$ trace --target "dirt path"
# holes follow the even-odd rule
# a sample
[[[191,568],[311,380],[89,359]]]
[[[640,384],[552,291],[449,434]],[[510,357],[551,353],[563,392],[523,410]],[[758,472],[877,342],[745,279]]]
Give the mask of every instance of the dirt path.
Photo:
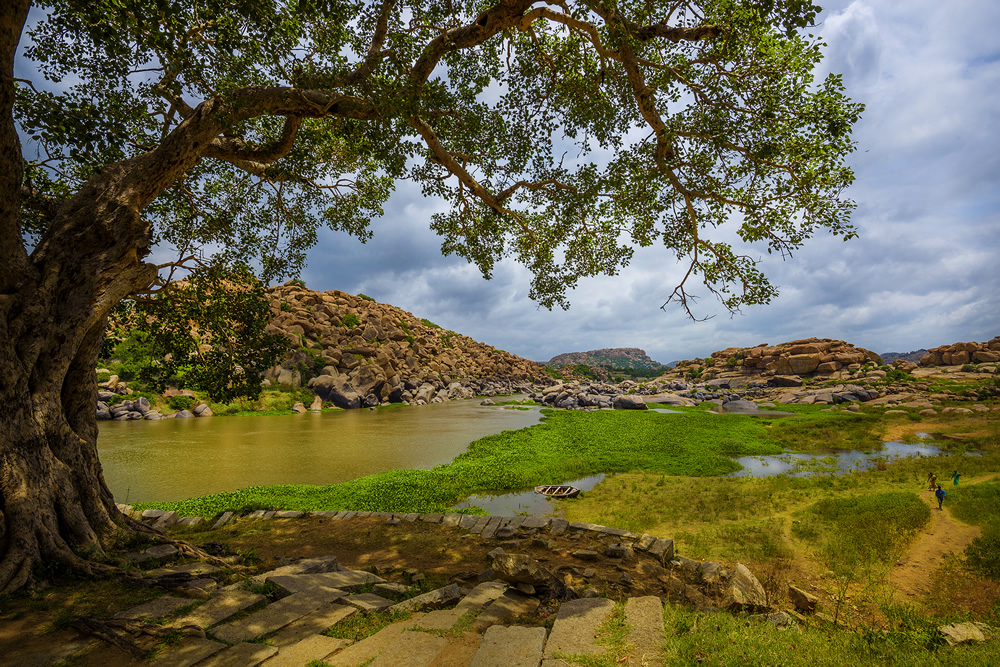
[[[946,497],[943,511],[937,510],[937,502],[932,491],[924,490],[920,495],[922,500],[931,507],[931,519],[924,532],[918,535],[910,547],[893,569],[889,579],[894,588],[898,600],[910,602],[929,592],[930,584],[932,576],[948,554],[961,554],[974,538],[982,534],[979,527],[966,524],[953,518],[947,507],[948,500]],[[997,475],[989,475],[961,482],[964,484],[973,484],[993,479]],[[942,484],[942,488],[949,489]]]

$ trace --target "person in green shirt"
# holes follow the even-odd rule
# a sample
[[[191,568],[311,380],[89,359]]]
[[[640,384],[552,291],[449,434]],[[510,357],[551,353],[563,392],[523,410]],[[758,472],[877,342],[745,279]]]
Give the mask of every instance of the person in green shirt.
[[[953,473],[953,483],[954,487],[959,485],[960,474],[956,469]]]

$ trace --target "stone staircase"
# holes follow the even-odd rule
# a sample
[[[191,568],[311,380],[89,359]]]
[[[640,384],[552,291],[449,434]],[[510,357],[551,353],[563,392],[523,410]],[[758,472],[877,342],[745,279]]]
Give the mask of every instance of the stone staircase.
[[[396,603],[375,592],[393,587],[374,574],[339,568],[334,558],[305,560],[255,577],[277,591],[278,600],[232,586],[178,617],[176,611],[191,604],[190,599],[167,596],[123,612],[118,617],[156,621],[190,634],[200,628],[206,636],[188,636],[159,653],[152,664],[174,667],[256,667],[301,667],[312,661],[321,661],[333,667],[368,665],[372,667],[557,667],[573,664],[572,656],[602,654],[606,649],[597,642],[599,628],[610,618],[616,604],[608,598],[578,598],[560,603],[551,631],[541,626],[517,625],[517,619],[535,613],[541,601],[499,581],[486,581],[464,591],[454,584]],[[656,596],[629,598],[624,606],[632,664],[656,665],[664,635],[662,601]],[[409,612],[409,615],[356,642],[321,634],[350,616],[380,610]]]

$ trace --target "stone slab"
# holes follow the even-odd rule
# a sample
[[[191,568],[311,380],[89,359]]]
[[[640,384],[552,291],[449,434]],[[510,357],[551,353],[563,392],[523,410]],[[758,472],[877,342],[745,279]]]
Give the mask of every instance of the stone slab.
[[[292,575],[267,576],[265,582],[273,584],[288,594],[306,591],[318,587],[348,591],[356,590],[367,584],[385,583],[383,579],[371,573],[347,570],[334,572]]]
[[[480,517],[472,515],[462,515],[459,522],[460,527],[467,530],[471,529],[475,526],[478,521]]]
[[[342,620],[357,613],[357,609],[348,605],[336,604],[327,604],[280,629],[270,640],[274,646],[284,646],[292,644],[309,636],[322,633]]]
[[[453,527],[457,527],[460,523],[461,519],[463,515],[455,513],[447,513],[442,516],[442,525]]]
[[[355,607],[363,612],[377,611],[393,605],[393,602],[375,593],[366,593],[362,594],[346,595],[340,598],[342,603]]]
[[[182,607],[192,604],[192,600],[188,598],[180,598],[167,595],[116,614],[116,618],[137,619],[141,618],[160,619],[165,617]]]
[[[442,523],[443,515],[439,513],[428,513],[421,515],[420,520],[424,522],[431,523]]]
[[[281,518],[285,519],[290,518],[298,518],[304,515],[302,511],[287,511],[278,511],[274,513],[274,518]]]
[[[393,605],[389,609],[395,611],[418,611],[426,609],[437,608],[459,600],[461,596],[460,590],[457,584],[450,584],[450,585],[428,592]]]
[[[157,577],[172,574],[184,573],[193,574],[209,574],[218,571],[220,568],[214,565],[200,562],[187,563],[188,564],[158,568],[145,571],[143,574],[148,577]]]
[[[258,644],[240,643],[216,653],[203,662],[199,663],[199,667],[255,667],[275,655],[278,651],[277,647]]]
[[[152,663],[171,667],[189,667],[225,649],[226,645],[220,642],[197,638],[191,638],[167,649],[156,658]]]
[[[207,628],[226,620],[235,614],[267,599],[262,595],[240,590],[224,591],[224,592],[202,604],[187,615],[174,621],[173,625],[181,626],[186,625],[196,625],[203,628]]]
[[[486,526],[492,517],[488,516],[479,516],[476,521],[474,525],[470,529],[470,531],[475,534],[480,534]]]
[[[287,646],[279,647],[277,655],[272,658],[266,663],[267,667],[302,667],[313,660],[328,661],[331,656],[336,654],[350,644],[349,640],[329,637],[317,634],[308,637],[296,643]]]
[[[250,640],[275,631],[331,602],[334,596],[327,592],[321,590],[296,593],[281,599],[251,614],[216,628],[212,633],[216,638],[231,644]]]
[[[262,573],[251,578],[251,581],[258,584],[263,584],[268,577],[276,576],[323,573],[341,570],[336,555],[328,555],[314,558],[303,559],[287,565]]]
[[[569,522],[567,520],[558,518],[552,518],[550,525],[550,532],[553,534],[559,534],[563,533],[567,530],[569,526]]]
[[[531,516],[525,517],[521,527],[525,529],[543,529],[549,526],[551,520],[547,518]]]
[[[445,631],[451,629],[462,615],[456,608],[431,611],[425,614],[421,620],[417,622],[415,627],[422,630],[441,631]]]
[[[503,517],[495,516],[490,516],[481,533],[482,537],[488,539],[493,537],[502,524]]]
[[[233,512],[227,511],[222,514],[212,527],[211,531],[212,530],[217,530],[225,525],[233,518],[234,514]]]
[[[479,648],[468,667],[537,667],[541,661],[547,632],[544,627],[503,626],[495,625],[486,630]]]
[[[602,653],[605,649],[596,643],[597,630],[610,616],[614,608],[614,601],[604,598],[586,598],[566,601],[561,605],[544,650],[545,659],[555,658],[557,654],[579,654],[590,655]]]
[[[325,660],[331,667],[356,667],[376,657],[392,644],[399,640],[401,636],[411,628],[422,618],[423,614],[415,614],[408,619],[391,624],[378,632],[352,645],[345,648],[332,656],[328,656]],[[408,665],[404,661],[401,665]]]
[[[478,611],[502,596],[507,589],[506,583],[499,581],[491,581],[478,584],[475,588],[458,603],[455,608],[461,614]]]
[[[480,614],[473,623],[473,629],[478,632],[482,632],[491,626],[505,624],[517,617],[531,614],[536,611],[540,603],[538,598],[524,595],[514,590],[509,590],[499,597]]]
[[[403,633],[396,642],[391,643],[370,663],[370,667],[428,667],[448,645],[448,639],[428,633],[407,631]]]
[[[652,596],[628,598],[625,605],[625,622],[629,629],[628,641],[634,648],[631,653],[637,664],[655,667],[663,664],[662,659],[662,645],[664,641],[663,604],[659,597]]]

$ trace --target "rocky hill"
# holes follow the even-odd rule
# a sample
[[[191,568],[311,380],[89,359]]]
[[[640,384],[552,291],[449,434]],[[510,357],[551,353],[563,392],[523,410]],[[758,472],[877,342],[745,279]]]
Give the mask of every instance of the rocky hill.
[[[284,362],[269,372],[268,379],[281,384],[307,385],[325,400],[347,409],[390,402],[431,403],[453,398],[521,391],[534,381],[548,381],[542,365],[481,343],[390,305],[379,303],[363,295],[355,296],[339,291],[317,292],[292,282],[270,288],[274,318],[269,328],[285,335],[294,349]]]
[[[636,371],[659,371],[666,370],[667,366],[655,361],[648,357],[644,350],[636,348],[611,348],[584,352],[564,353],[554,357],[545,365],[554,367],[585,365],[593,368],[602,367],[615,370]]]
[[[880,353],[880,356],[885,364],[892,365],[895,361],[900,360],[916,363],[919,363],[920,359],[928,354],[928,350],[921,348],[921,349],[905,353],[897,352],[888,352]]]

